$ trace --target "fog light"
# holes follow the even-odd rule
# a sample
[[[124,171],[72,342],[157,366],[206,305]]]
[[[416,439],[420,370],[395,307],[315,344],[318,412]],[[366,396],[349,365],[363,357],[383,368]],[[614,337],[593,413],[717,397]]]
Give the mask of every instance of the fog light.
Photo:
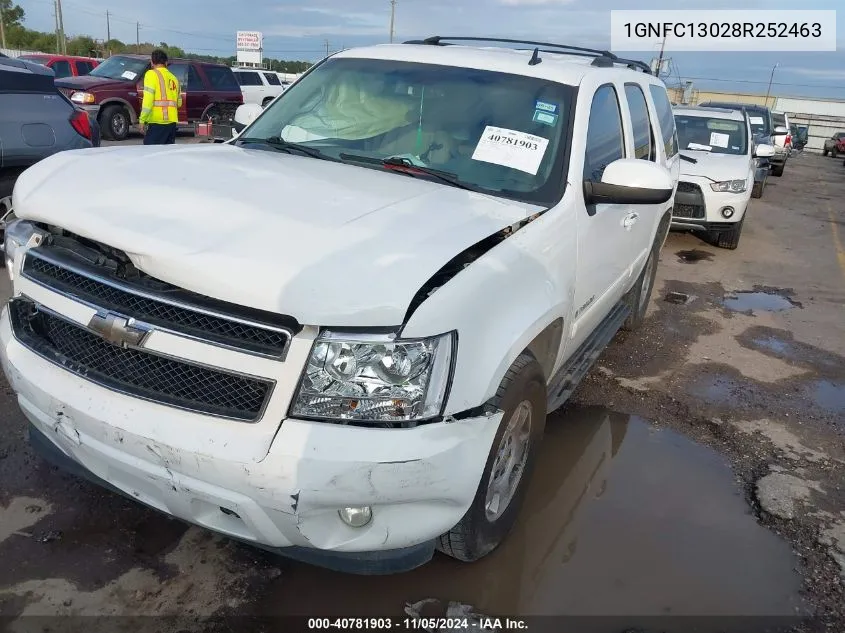
[[[368,506],[364,506],[362,507],[348,507],[338,510],[338,513],[342,521],[351,527],[356,528],[364,527],[366,525],[372,520],[372,509]]]
[[[727,219],[732,217],[733,216],[735,212],[733,208],[731,207],[724,207],[726,208],[722,208],[721,213],[723,217]]]

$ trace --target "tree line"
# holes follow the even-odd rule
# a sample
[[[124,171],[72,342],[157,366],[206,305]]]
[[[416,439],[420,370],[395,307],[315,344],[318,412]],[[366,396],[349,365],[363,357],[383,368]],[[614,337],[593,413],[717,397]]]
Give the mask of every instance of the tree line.
[[[83,56],[103,58],[122,53],[148,54],[157,48],[163,49],[170,58],[184,58],[233,66],[236,62],[236,56],[220,56],[195,54],[176,46],[168,45],[165,41],[155,44],[147,42],[136,44],[125,43],[117,39],[106,41],[98,40],[86,35],[79,35],[66,38],[67,55]],[[45,53],[58,53],[59,49],[56,34],[36,31],[25,27],[23,23],[25,15],[24,9],[10,0],[0,0],[0,10],[5,30],[6,47],[12,49],[37,51]],[[311,66],[311,62],[290,60],[281,60],[265,58],[264,62],[270,70],[285,73],[301,73]]]

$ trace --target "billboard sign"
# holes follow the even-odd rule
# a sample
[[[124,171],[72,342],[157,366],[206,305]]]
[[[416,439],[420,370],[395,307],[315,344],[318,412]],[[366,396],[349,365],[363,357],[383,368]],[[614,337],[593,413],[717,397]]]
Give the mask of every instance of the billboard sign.
[[[263,60],[263,37],[261,32],[253,31],[238,31],[236,34],[236,49],[237,61],[239,64],[260,65]]]

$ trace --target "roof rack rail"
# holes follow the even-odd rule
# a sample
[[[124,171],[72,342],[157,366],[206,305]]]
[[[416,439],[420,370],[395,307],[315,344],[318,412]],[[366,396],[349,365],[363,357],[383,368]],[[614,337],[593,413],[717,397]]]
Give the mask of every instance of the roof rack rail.
[[[611,67],[617,64],[624,64],[631,69],[638,69],[648,74],[653,74],[650,67],[645,63],[640,61],[621,58],[610,51],[570,45],[525,40],[490,37],[446,36],[433,36],[420,40],[411,40],[403,43],[408,44],[417,44],[439,46],[446,46],[450,45],[449,41],[456,42],[491,42],[515,44],[523,44],[536,47],[535,52],[562,53],[590,57],[596,57],[592,65],[600,67]]]

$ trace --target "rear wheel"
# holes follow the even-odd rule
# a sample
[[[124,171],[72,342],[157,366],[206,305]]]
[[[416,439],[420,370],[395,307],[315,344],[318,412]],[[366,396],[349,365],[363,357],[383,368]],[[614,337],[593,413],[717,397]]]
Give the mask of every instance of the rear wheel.
[[[271,97],[266,97],[262,102],[262,107],[266,108],[273,100],[275,98]]]
[[[833,158],[837,158],[838,154],[838,152],[837,148],[834,147],[831,151],[831,155]]]
[[[102,135],[108,140],[121,141],[127,138],[129,133],[130,121],[129,115],[124,107],[119,105],[110,105],[105,107],[99,117],[100,126],[102,131]]]
[[[780,177],[783,175],[785,167],[785,163],[781,164],[772,166],[771,175],[776,177]]]
[[[828,151],[827,149],[823,149],[822,155],[825,157],[829,156],[828,155]]]
[[[761,198],[764,189],[765,181],[755,181],[752,189],[751,198]]]
[[[744,220],[744,216],[730,231],[720,231],[714,235],[714,242],[717,247],[725,249],[733,250],[737,248],[740,240],[740,236],[743,228]]]
[[[501,544],[516,522],[534,465],[544,430],[546,414],[546,399],[545,378],[539,363],[527,352],[519,356],[505,375],[496,394],[490,403],[504,412],[483,472],[479,486],[470,508],[458,524],[438,539],[437,550],[461,561],[472,562],[484,557]]]

